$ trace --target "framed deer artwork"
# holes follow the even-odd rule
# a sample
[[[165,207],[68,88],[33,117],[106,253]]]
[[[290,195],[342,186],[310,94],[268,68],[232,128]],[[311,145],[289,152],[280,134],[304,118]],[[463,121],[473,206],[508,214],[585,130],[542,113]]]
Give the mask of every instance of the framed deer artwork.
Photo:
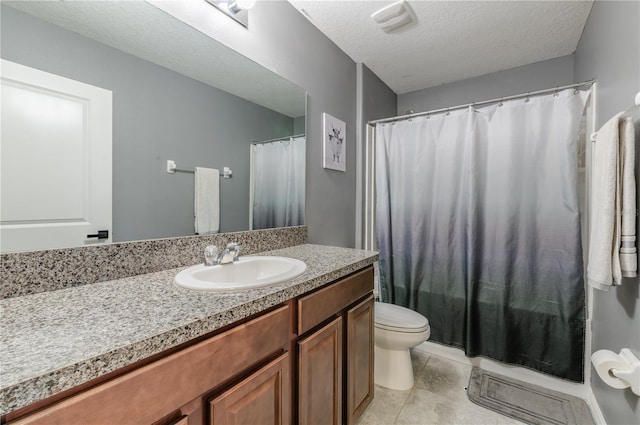
[[[346,172],[346,123],[326,113],[323,113],[323,168]]]

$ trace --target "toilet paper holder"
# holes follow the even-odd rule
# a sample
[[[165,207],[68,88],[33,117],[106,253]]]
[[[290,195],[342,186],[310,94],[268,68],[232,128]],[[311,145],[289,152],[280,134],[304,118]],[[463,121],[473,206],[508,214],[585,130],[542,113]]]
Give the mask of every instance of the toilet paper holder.
[[[595,370],[603,381],[612,387],[621,389],[631,387],[632,392],[636,395],[640,397],[640,360],[627,348],[622,348],[619,355],[609,350],[599,350],[593,353],[591,360]],[[607,367],[603,370],[600,366],[600,359],[610,360],[615,358],[620,367]],[[603,362],[602,364],[612,364]]]

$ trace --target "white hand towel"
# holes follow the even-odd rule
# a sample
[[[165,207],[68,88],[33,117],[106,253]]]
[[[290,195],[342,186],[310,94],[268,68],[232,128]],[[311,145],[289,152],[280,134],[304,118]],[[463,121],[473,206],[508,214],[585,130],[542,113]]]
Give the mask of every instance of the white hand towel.
[[[621,167],[620,171],[621,195],[621,242],[619,254],[622,277],[637,277],[637,272],[636,223],[636,191],[635,172],[634,168],[635,164],[635,152],[634,129],[633,121],[630,116],[626,116],[621,119],[619,127],[620,147],[620,163]]]
[[[219,230],[219,170],[215,169],[195,167],[195,203],[194,207],[195,217],[195,233],[202,235],[210,233],[217,233]]]
[[[620,112],[601,127],[597,134],[594,149],[593,171],[591,189],[592,195],[590,207],[591,211],[590,238],[588,257],[587,280],[590,285],[598,289],[608,290],[612,285],[622,284],[621,249],[622,236],[624,231],[624,243],[622,253],[625,271],[624,275],[632,275],[637,269],[635,246],[635,196],[633,131],[631,130],[631,142],[629,142],[628,121]]]

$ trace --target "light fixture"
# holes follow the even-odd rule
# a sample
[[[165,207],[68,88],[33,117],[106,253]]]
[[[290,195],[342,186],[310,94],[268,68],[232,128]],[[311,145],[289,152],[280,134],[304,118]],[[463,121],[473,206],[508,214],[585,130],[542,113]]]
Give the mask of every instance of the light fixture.
[[[408,3],[404,0],[400,0],[385,7],[373,13],[371,17],[378,25],[382,30],[389,33],[417,21],[415,13]]]
[[[205,0],[209,3],[239,23],[248,28],[248,9],[252,8],[255,4],[255,0]]]

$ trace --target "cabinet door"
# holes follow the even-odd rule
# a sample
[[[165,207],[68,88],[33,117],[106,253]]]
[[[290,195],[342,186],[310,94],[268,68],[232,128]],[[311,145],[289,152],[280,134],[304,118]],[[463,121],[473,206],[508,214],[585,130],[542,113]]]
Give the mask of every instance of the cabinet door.
[[[371,296],[347,312],[347,399],[347,424],[354,424],[373,398],[374,391],[374,300]]]
[[[342,414],[342,333],[343,321],[340,317],[298,343],[299,353],[298,363],[299,371],[298,387],[299,425],[340,425]]]
[[[230,425],[250,424],[255,425],[285,425],[290,423],[291,409],[291,400],[289,370],[289,355],[286,353],[278,358],[228,390],[210,401],[210,424],[215,425],[225,424]]]

